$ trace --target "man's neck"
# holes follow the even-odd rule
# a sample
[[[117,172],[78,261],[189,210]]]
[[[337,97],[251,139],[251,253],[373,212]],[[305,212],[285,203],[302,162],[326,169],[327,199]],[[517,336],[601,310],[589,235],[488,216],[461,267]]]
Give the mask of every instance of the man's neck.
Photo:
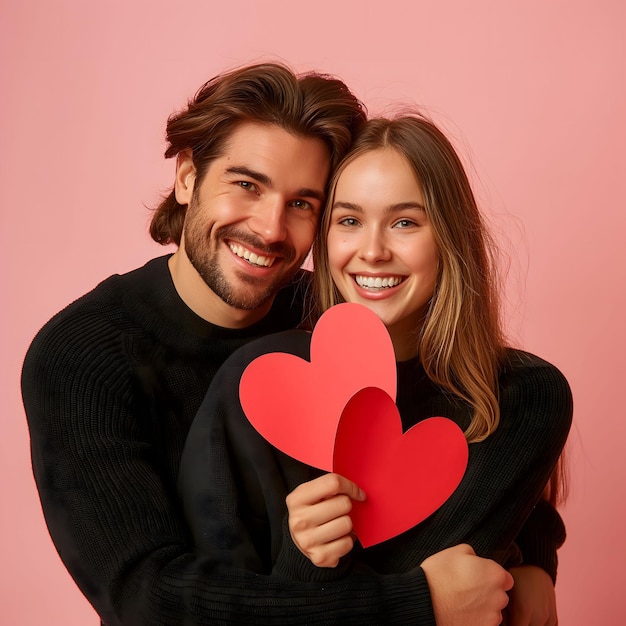
[[[269,300],[261,306],[252,310],[244,310],[232,307],[226,303],[210,289],[192,265],[183,249],[179,249],[169,259],[168,266],[176,291],[185,304],[197,315],[209,323],[225,328],[234,329],[245,328],[261,320],[268,314],[274,298]]]

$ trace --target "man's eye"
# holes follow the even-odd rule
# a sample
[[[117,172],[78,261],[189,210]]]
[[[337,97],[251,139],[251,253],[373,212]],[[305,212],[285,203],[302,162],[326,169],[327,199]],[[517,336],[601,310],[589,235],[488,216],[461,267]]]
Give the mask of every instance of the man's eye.
[[[258,190],[255,184],[249,181],[237,181],[236,185],[239,185],[242,189],[247,190],[254,191]]]
[[[295,200],[291,202],[291,206],[298,209],[303,210],[310,210],[314,209],[310,202],[303,200]]]

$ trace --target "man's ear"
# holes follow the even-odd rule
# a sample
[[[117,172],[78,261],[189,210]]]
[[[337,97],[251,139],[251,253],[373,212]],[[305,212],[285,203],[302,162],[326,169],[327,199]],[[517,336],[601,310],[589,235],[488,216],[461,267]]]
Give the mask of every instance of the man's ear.
[[[196,177],[196,169],[193,160],[191,150],[186,150],[177,154],[177,160],[175,184],[174,189],[177,202],[182,205],[189,205],[193,194]]]

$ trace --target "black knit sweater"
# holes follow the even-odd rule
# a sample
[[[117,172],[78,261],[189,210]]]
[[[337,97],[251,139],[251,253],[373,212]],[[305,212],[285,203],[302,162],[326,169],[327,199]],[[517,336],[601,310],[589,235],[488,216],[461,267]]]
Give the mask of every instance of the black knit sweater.
[[[298,485],[320,473],[276,450],[255,431],[244,415],[237,398],[238,383],[246,366],[256,357],[271,351],[292,353],[309,360],[310,333],[290,331],[251,342],[232,356],[218,372],[191,428],[181,464],[179,486],[198,551],[209,561],[221,562],[275,576],[327,585],[334,581],[347,581],[361,571],[402,574],[421,580],[420,595],[414,596],[413,624],[434,624],[428,589],[420,563],[435,552],[460,543],[470,543],[478,555],[492,558],[506,566],[521,564],[521,556],[513,542],[541,494],[566,441],[572,418],[572,401],[568,383],[555,367],[528,353],[510,350],[500,376],[501,424],[484,442],[470,444],[468,468],[460,486],[441,508],[415,528],[391,540],[363,551],[358,547],[335,568],[316,568],[294,545],[287,530],[285,497]],[[450,417],[463,429],[469,425],[470,407],[439,390],[427,377],[416,359],[398,364],[398,405],[405,430],[423,419],[434,416]],[[562,521],[544,502],[535,514],[543,517],[543,533],[565,540]],[[554,547],[543,542],[540,528],[530,542],[549,572],[555,577]],[[342,622],[364,623],[361,613],[363,599],[350,601],[348,615]],[[367,623],[393,623],[394,611],[385,618],[368,616]],[[315,624],[317,613],[308,611],[305,622]]]
[[[186,307],[175,291],[164,256],[128,274],[111,277],[53,318],[35,338],[25,360],[22,381],[23,397],[30,431],[33,468],[48,528],[64,564],[107,625],[120,625],[337,623],[348,617],[355,623],[418,623],[417,616],[431,612],[427,586],[420,569],[401,574],[372,575],[355,567],[329,584],[288,578],[277,573],[263,574],[227,561],[217,562],[195,547],[178,499],[176,486],[181,456],[188,429],[217,370],[236,349],[255,338],[296,326],[301,318],[301,297],[295,284],[280,292],[268,317],[245,330],[224,329],[205,322]],[[532,532],[529,545],[538,546],[544,539],[552,555],[561,540],[558,533],[546,536]],[[218,491],[225,488],[226,473],[212,474]],[[543,550],[538,550],[538,563],[549,569],[549,560],[541,564]]]

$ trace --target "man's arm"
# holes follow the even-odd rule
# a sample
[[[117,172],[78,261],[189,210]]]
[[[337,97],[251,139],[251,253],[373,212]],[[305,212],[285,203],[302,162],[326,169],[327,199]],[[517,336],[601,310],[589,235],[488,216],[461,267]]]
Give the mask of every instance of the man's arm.
[[[506,593],[513,587],[513,576],[491,560],[478,557],[469,545],[462,544],[437,553],[426,559],[422,565],[429,583],[437,626],[498,626],[502,621],[502,612],[510,601]],[[466,585],[468,581],[475,581],[473,586]]]
[[[92,332],[75,331],[73,338],[49,329],[37,338],[25,361],[22,380],[24,401],[30,430],[33,467],[46,521],[60,556],[79,587],[108,626],[130,625],[213,624],[280,624],[336,622],[362,624],[398,623],[433,624],[427,580],[420,569],[403,575],[381,576],[355,571],[348,578],[328,584],[303,583],[223,562],[195,549],[176,496],[175,486],[167,482],[173,468],[178,469],[178,458],[167,458],[160,453],[158,425],[142,413],[136,399],[141,382],[123,370],[129,357],[118,353],[127,348],[111,334],[101,337],[99,327]]]

